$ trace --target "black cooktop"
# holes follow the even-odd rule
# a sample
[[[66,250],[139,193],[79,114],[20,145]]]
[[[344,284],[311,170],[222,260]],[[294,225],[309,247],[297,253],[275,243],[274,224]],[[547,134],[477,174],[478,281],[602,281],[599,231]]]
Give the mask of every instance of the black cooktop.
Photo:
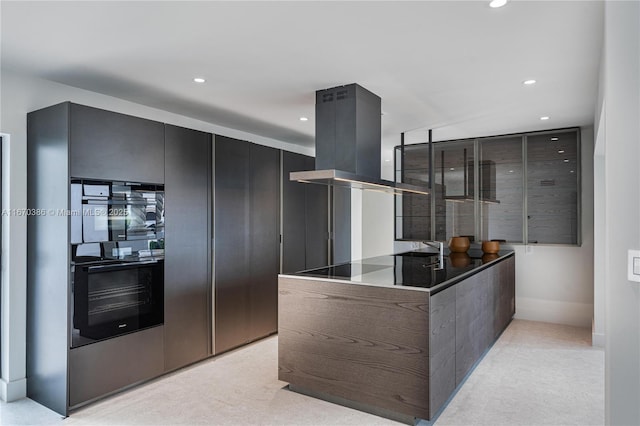
[[[449,253],[444,255],[441,263],[439,254],[426,251],[414,251],[392,255],[381,256],[300,272],[294,275],[310,276],[322,278],[345,280],[372,284],[427,288],[428,289],[458,277],[510,253],[508,250],[495,255],[487,255],[479,251],[471,250],[467,253]]]

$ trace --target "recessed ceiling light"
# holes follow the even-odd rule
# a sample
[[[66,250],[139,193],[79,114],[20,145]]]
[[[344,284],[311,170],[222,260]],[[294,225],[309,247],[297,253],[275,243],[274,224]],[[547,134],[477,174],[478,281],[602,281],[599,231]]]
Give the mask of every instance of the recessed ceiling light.
[[[575,171],[574,170],[570,170],[570,173],[575,173]]]
[[[548,116],[544,116],[540,117],[540,120],[549,120],[550,117]]]
[[[498,8],[504,6],[507,2],[507,0],[493,0],[488,4],[493,8]]]
[[[558,153],[561,154],[565,152],[564,150],[558,150]]]
[[[569,159],[564,159],[563,161],[566,163],[570,162],[569,161]]]
[[[454,171],[456,169],[452,167],[453,168],[448,169],[451,171]]]
[[[552,136],[551,141],[557,141],[560,139],[557,137],[553,137]]]
[[[526,85],[532,85],[536,83],[536,80],[532,79],[527,80],[523,81],[523,84]]]
[[[194,82],[199,83],[204,83],[206,80],[205,79],[200,77],[197,77],[193,79]]]
[[[513,173],[515,171],[513,170],[509,170],[509,173]]]
[[[304,117],[300,117],[299,120],[302,121],[308,121],[308,118],[303,116]]]

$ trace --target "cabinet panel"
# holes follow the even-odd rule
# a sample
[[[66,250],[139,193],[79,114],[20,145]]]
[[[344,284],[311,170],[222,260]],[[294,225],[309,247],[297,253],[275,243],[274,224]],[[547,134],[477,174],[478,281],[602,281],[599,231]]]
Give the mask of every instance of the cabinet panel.
[[[249,282],[249,331],[251,340],[268,335],[277,331],[277,277],[279,270],[279,209],[280,155],[277,149],[251,144],[250,152],[250,260],[251,278]]]
[[[496,339],[508,325],[515,314],[515,261],[513,257],[500,262],[494,269],[496,276],[496,284],[494,296],[495,298],[495,313],[493,325],[494,337]]]
[[[128,181],[135,182],[164,183],[164,127],[162,123],[76,104],[70,104],[70,159],[71,177]]]
[[[351,189],[336,186],[331,188],[332,194],[332,207],[333,211],[332,222],[332,241],[333,249],[331,263],[338,263],[349,262],[351,259]]]
[[[306,240],[305,236],[307,227],[306,214],[306,188],[310,185],[289,180],[289,176],[292,171],[310,170],[307,165],[306,157],[302,155],[284,151],[282,157],[283,161],[282,168],[282,213],[283,217],[282,224],[282,273],[290,273],[306,269]]]
[[[456,357],[456,385],[461,382],[485,350],[487,323],[482,301],[483,295],[490,285],[488,271],[483,270],[456,285]]]
[[[322,185],[315,185],[305,184],[305,239],[305,269],[309,269],[327,266],[329,261],[329,188]],[[314,159],[308,156],[305,160],[305,168],[301,170],[312,170],[314,167]]]
[[[277,277],[279,270],[279,209],[280,153],[275,149],[229,138],[217,136],[215,144],[215,235],[215,352],[220,353],[277,331]]]
[[[27,269],[26,352],[27,393],[28,397],[63,415],[67,416],[69,327],[69,298],[68,293],[70,285],[69,267],[68,218],[62,215],[31,215],[26,218],[28,230],[27,235]],[[27,146],[28,176],[27,207],[31,209],[47,208],[65,210],[69,208],[69,178],[67,174],[68,142],[68,104],[64,103],[30,113],[27,117]]]
[[[70,350],[69,359],[69,403],[71,407],[120,389],[157,376],[163,373],[164,369],[163,356],[163,327],[159,326]]]
[[[210,352],[210,325],[209,306],[211,282],[209,268],[210,260],[210,181],[211,135],[206,133],[174,126],[166,125],[166,155],[165,214],[166,219],[165,232],[165,365],[167,370],[172,370],[205,358]]]
[[[282,214],[283,256],[283,273],[288,273],[326,266],[328,265],[328,246],[329,214],[328,210],[329,198],[329,187],[321,185],[313,185],[289,181],[289,175],[291,171],[314,170],[314,158],[284,151],[283,156]]]
[[[223,352],[248,341],[249,336],[248,313],[248,289],[251,278],[250,263],[250,161],[250,143],[220,136],[215,136],[215,196],[214,206],[215,306],[215,353]]]
[[[456,378],[456,287],[450,288],[431,296],[429,302],[429,328],[430,332],[429,341],[429,418],[433,418],[440,408],[447,400],[457,385]]]

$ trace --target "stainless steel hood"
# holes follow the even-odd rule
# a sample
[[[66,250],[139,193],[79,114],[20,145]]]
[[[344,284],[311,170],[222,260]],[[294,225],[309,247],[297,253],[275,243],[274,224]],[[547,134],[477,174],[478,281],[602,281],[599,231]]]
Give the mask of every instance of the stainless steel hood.
[[[396,194],[409,193],[421,194],[425,195],[429,194],[428,188],[419,186],[366,177],[334,169],[326,169],[324,170],[318,170],[294,172],[290,172],[290,180],[305,183],[313,183],[331,186],[345,187],[353,189],[371,190],[380,192]]]
[[[429,194],[429,188],[390,181],[381,180],[381,98],[357,84],[352,84],[322,90],[316,91],[316,153],[315,164],[316,170],[310,171],[291,172],[290,180],[294,181],[385,192],[397,194],[407,192],[419,194]]]

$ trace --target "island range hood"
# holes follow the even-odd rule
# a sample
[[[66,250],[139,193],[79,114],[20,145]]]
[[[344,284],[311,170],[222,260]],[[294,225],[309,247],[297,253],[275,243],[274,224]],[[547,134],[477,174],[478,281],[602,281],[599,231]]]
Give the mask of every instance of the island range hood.
[[[352,84],[316,91],[316,145],[315,170],[294,172],[290,172],[290,180],[294,181],[385,192],[394,194],[407,193],[428,194],[429,190],[425,187],[389,181],[381,179],[381,98],[357,84]]]

